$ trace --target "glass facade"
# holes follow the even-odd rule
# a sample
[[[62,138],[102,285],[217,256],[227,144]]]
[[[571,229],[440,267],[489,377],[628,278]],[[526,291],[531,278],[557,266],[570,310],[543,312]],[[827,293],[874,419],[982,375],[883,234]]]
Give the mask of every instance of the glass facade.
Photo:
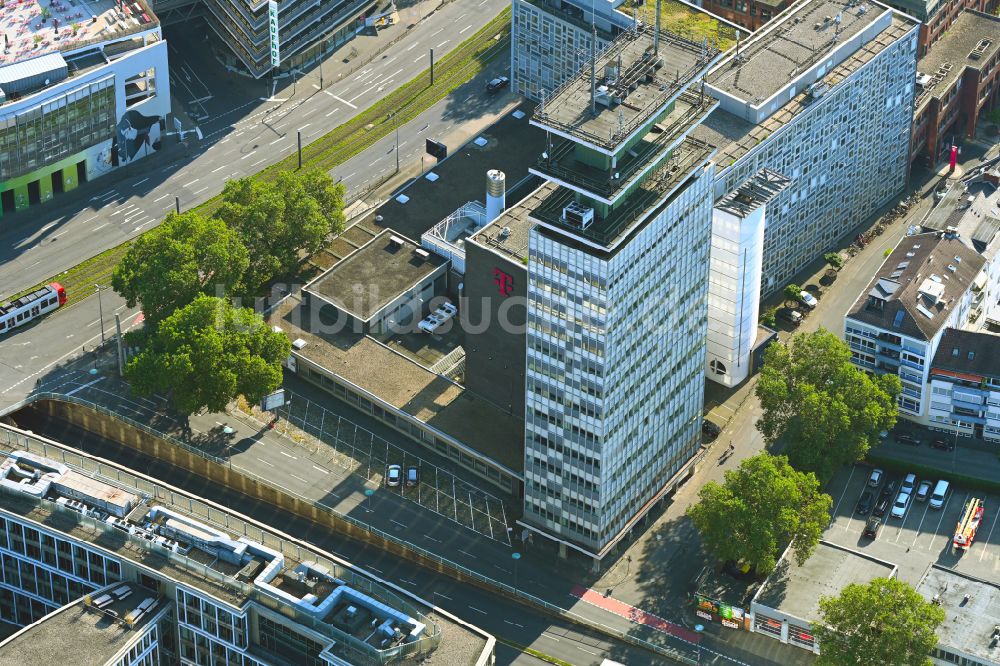
[[[604,257],[536,226],[529,238],[525,474],[525,519],[596,551],[610,541],[693,455],[699,444],[703,390],[712,175],[711,166],[693,177],[666,205],[656,206],[640,230],[616,252]]]
[[[115,123],[115,99],[114,76],[110,75],[103,79],[87,84],[33,107],[8,115],[0,114],[0,173],[6,181],[81,151],[113,136]]]

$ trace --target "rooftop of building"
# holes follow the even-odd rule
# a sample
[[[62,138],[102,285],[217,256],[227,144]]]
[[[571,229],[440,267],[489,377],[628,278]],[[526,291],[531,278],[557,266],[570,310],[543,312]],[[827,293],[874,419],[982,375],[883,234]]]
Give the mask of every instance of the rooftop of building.
[[[176,490],[154,489],[154,495],[136,495],[110,482],[36,454],[14,449],[4,461],[4,480],[20,479],[19,483],[0,483],[0,509],[101,548],[158,574],[196,589],[238,609],[254,599],[327,635],[333,643],[342,642],[348,633],[375,653],[400,643],[418,641],[440,634],[440,628],[425,617],[432,609],[413,598],[407,600],[349,566],[274,535],[263,535],[269,546],[239,534],[262,533],[259,527],[252,529],[236,514],[224,514],[224,528],[193,512],[202,503],[180,495]],[[71,502],[59,489],[62,478],[68,474],[88,477],[98,492],[92,496],[74,494]],[[114,488],[136,498],[136,504],[125,517],[107,511],[101,498],[114,494]]]
[[[418,243],[387,229],[324,272],[304,287],[305,291],[318,296],[342,310],[363,321],[367,321],[396,299],[441,269],[448,261],[422,248]]]
[[[728,55],[726,59],[705,78],[710,85],[735,97],[755,104],[769,99],[815,65],[828,57],[841,45],[850,40],[877,21],[888,8],[873,2],[860,2],[856,0],[810,0],[796,3],[765,26]]]
[[[113,662],[113,658],[140,635],[141,631],[156,614],[162,610],[165,602],[157,597],[157,593],[134,584],[116,583],[87,598],[82,598],[51,613],[36,623],[25,627],[0,644],[0,661],[6,662],[6,657],[14,657],[20,664],[54,664],[69,660],[76,666],[103,666]],[[93,602],[101,599],[100,608]]]
[[[949,89],[967,68],[981,69],[1000,49],[1000,17],[967,9],[962,11],[954,22],[917,62],[918,90],[915,106],[918,110],[932,98],[939,97]]]
[[[865,584],[877,577],[891,578],[894,574],[895,565],[863,554],[859,552],[821,540],[812,554],[803,565],[798,565],[788,552],[780,559],[776,568],[758,590],[753,602],[811,623],[819,619],[818,603],[821,596],[835,596],[850,583]]]
[[[904,237],[889,255],[848,313],[848,318],[900,335],[927,341],[932,340],[946,323],[958,301],[970,287],[985,263],[983,257],[958,239],[945,234],[926,233]]]
[[[916,588],[921,595],[939,605],[945,611],[945,620],[938,628],[937,633],[939,646],[959,651],[981,663],[1000,663],[1000,646],[995,636],[995,629],[1000,623],[1000,584],[965,575],[932,563]]]
[[[715,204],[715,208],[722,210],[742,219],[747,217],[760,207],[765,205],[789,185],[791,180],[769,169],[762,169],[755,174],[735,189],[727,194]]]
[[[7,0],[0,9],[0,31],[5,37],[4,49],[0,54],[0,79],[4,78],[3,69],[13,64],[23,65],[30,71],[32,61],[45,54],[61,51],[69,51],[157,27],[160,21],[145,0],[41,0]]]
[[[714,160],[722,168],[726,168],[744,156],[770,136],[789,124],[816,100],[807,89],[799,92],[782,106],[760,123],[750,122],[720,108],[715,110],[706,120],[692,131],[691,135],[719,148]],[[833,88],[893,44],[915,29],[918,24],[911,19],[895,12],[888,27],[858,49],[818,80],[817,83]],[[726,67],[727,60],[719,65],[718,70]],[[778,78],[778,74],[772,73],[772,77]],[[735,57],[730,51],[729,58]]]
[[[564,83],[536,108],[531,123],[549,129],[567,138],[585,143],[602,151],[614,152],[667,107],[669,103],[718,57],[719,50],[706,44],[700,44],[661,30],[657,46],[653,28],[640,24],[623,33],[596,59],[596,89],[592,90],[591,69],[585,68]]]
[[[921,224],[925,231],[947,231],[957,234],[958,238],[990,259],[1000,251],[1000,189],[983,179],[976,179],[964,185],[960,183],[952,187],[928,214]]]
[[[532,224],[529,218],[530,212],[541,205],[542,201],[558,187],[554,183],[545,182],[516,204],[507,208],[500,216],[473,236],[472,241],[481,246],[489,249],[519,264],[527,263],[529,235]]]
[[[450,153],[448,158],[435,164],[430,157],[424,176],[416,179],[400,192],[406,198],[393,197],[365,216],[362,221],[371,228],[390,229],[411,239],[420,239],[422,235],[469,201],[484,201],[487,183],[487,170],[496,169],[505,173],[508,193],[528,174],[528,169],[544,149],[544,132],[530,125],[528,120],[533,104],[524,102],[462,146],[449,146]]]
[[[566,139],[558,140],[548,147],[535,164],[532,173],[577,187],[590,196],[598,197],[606,203],[613,203],[628,193],[639,179],[681,141],[719,105],[718,101],[707,95],[686,90],[670,103],[666,112],[648,130],[629,143],[629,147],[603,168],[590,164],[586,157],[578,154],[576,142]]]
[[[699,44],[704,39],[723,51],[727,51],[735,43],[737,34],[744,38],[751,32],[694,4],[677,0],[663,0],[660,4],[661,14],[661,27],[673,34],[682,36]],[[655,24],[655,11],[657,3],[651,0],[636,7],[636,3],[629,3],[618,8],[618,12],[628,19],[637,19],[651,25]],[[780,4],[781,0],[764,0],[761,4],[769,6]]]
[[[687,137],[674,149],[669,158],[665,160],[631,192],[626,203],[620,204],[605,216],[594,215],[593,221],[582,227],[565,218],[564,209],[575,201],[576,193],[567,187],[558,187],[551,191],[530,214],[532,220],[550,228],[556,233],[570,236],[572,241],[579,241],[584,245],[602,252],[614,252],[630,234],[640,228],[644,222],[650,219],[654,209],[667,205],[683,190],[686,183],[700,174],[700,170],[715,154],[715,148],[695,138]]]
[[[997,352],[1000,348],[1000,335],[986,332],[947,328],[943,334],[932,363],[932,368],[953,372],[978,376],[1000,377],[1000,356]]]
[[[318,312],[296,298],[289,298],[270,315],[269,322],[279,326],[293,339],[299,338],[307,342],[295,354],[377,397],[381,400],[433,427],[518,474],[523,470],[523,420],[520,414],[511,414],[422,365],[368,336],[335,327],[322,311]]]

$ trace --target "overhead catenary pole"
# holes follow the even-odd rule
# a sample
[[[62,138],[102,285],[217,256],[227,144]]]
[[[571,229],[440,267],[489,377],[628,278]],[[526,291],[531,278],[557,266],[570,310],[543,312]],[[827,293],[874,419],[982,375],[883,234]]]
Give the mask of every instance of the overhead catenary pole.
[[[297,133],[298,159],[298,169],[302,169],[302,141],[301,130],[298,130]]]
[[[656,0],[655,11],[654,47],[654,56],[658,55],[659,42],[660,38],[661,16],[661,0]]]
[[[122,338],[122,333],[120,315],[115,313],[116,335],[117,348],[118,370],[119,376],[123,376],[124,372],[124,366],[125,362]]]
[[[429,54],[430,66],[430,85],[434,85],[434,50],[432,47]]]

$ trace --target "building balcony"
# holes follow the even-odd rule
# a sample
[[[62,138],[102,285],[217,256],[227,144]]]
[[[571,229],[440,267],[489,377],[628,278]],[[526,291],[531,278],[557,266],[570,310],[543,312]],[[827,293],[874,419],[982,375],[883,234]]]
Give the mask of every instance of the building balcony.
[[[922,373],[924,369],[922,365],[916,363],[905,358],[901,358],[900,363],[905,366],[916,370]]]
[[[581,161],[577,152],[585,149],[572,140],[560,140],[538,159],[530,172],[554,181],[584,194],[611,204],[637,182],[644,172],[654,168],[684,139],[688,131],[701,122],[719,103],[713,99],[686,90],[675,102],[672,110],[663,118],[652,126],[649,133],[613,159],[603,154],[588,153],[599,159],[607,160],[608,168],[603,168]]]
[[[617,245],[634,225],[639,223],[707,162],[715,152],[715,148],[705,142],[687,137],[676,149],[666,161],[644,179],[631,191],[628,200],[604,212],[593,211],[593,220],[582,225],[569,220],[564,214],[564,209],[576,200],[577,192],[566,187],[556,187],[550,183],[550,193],[542,199],[540,205],[530,213],[531,219],[543,225],[563,231],[575,238],[602,249],[609,249]]]

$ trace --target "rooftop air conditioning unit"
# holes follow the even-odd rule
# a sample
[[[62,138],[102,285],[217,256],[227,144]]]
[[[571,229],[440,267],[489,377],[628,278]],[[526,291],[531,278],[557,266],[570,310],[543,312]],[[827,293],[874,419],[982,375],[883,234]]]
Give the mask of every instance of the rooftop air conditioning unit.
[[[562,217],[565,222],[582,230],[590,226],[594,218],[594,210],[593,208],[577,202],[571,202],[564,207]]]

